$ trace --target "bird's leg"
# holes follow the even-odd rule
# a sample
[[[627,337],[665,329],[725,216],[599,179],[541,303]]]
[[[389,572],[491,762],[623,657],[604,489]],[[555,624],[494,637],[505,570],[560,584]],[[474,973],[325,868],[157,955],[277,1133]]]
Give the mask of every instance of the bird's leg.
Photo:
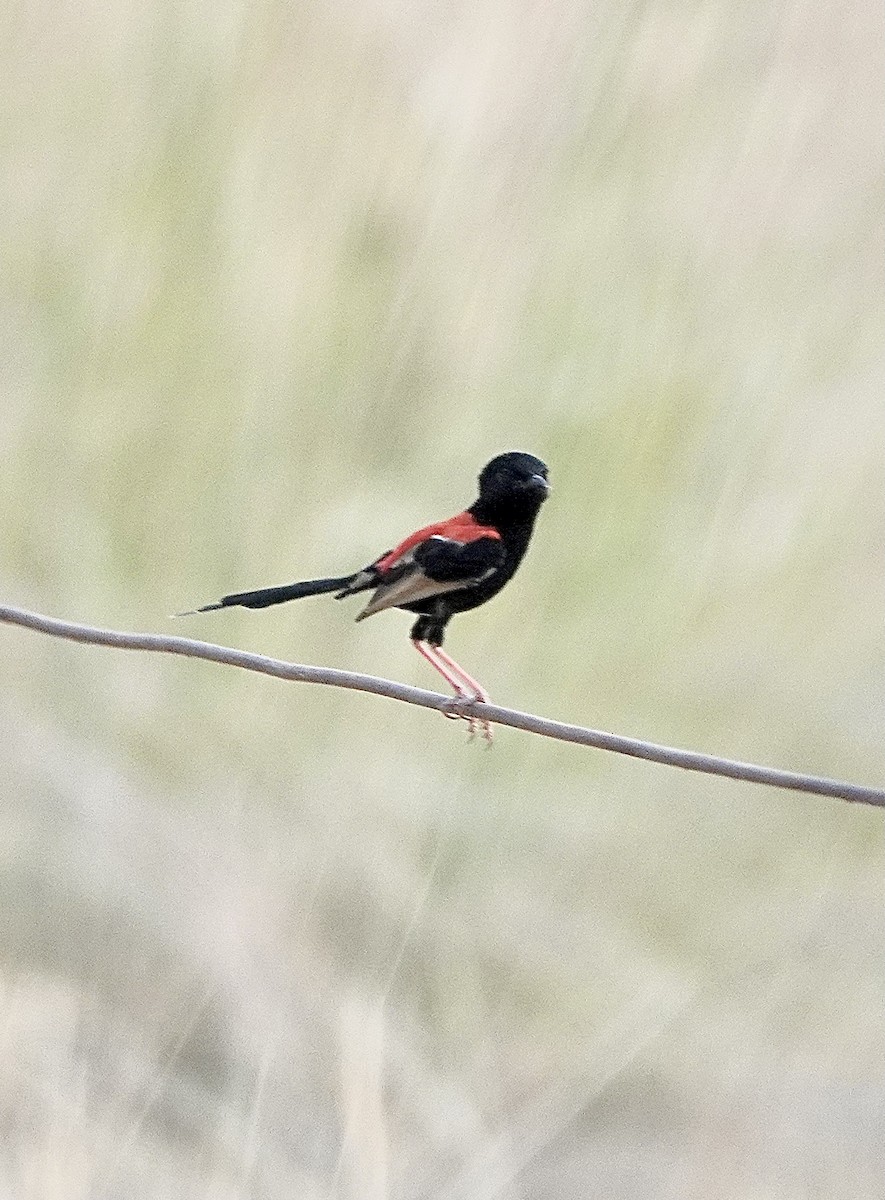
[[[488,703],[489,698],[484,688],[438,645],[434,649],[435,654],[448,669],[452,676],[458,679],[466,691],[472,694],[472,698],[478,703]],[[478,732],[490,746],[493,739],[492,724],[484,719],[476,717],[469,717],[469,732],[472,739]]]
[[[440,647],[423,640],[413,639],[413,644],[418,651],[446,680],[453,689],[457,699],[473,702],[488,703],[488,697],[484,689],[449,656]],[[493,738],[491,723],[484,719],[454,712],[445,712],[446,716],[456,719],[462,716],[468,720],[471,738],[479,732],[490,744]]]
[[[458,698],[473,701],[477,698],[473,691],[466,687],[464,683],[454,672],[450,671],[440,656],[438,648],[423,640],[413,640],[413,644],[418,652],[442,675],[454,690]],[[446,711],[445,716],[457,719],[459,714]]]
[[[489,698],[483,687],[456,662],[440,647],[435,647],[435,652],[451,671],[459,677],[468,688],[472,690],[477,701],[483,703],[488,703]]]

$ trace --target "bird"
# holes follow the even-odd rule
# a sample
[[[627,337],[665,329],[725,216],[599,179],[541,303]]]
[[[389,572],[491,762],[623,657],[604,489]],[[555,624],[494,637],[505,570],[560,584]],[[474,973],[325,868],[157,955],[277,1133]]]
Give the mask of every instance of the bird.
[[[527,551],[538,513],[551,491],[546,463],[528,453],[512,450],[490,459],[478,476],[478,497],[468,508],[450,518],[420,528],[355,573],[224,595],[221,599],[177,616],[188,616],[235,606],[258,609],[318,594],[333,593],[338,601],[366,591],[372,594],[356,618],[357,622],[392,607],[418,614],[410,635],[417,652],[446,680],[454,692],[454,705],[445,715],[468,720],[471,736],[478,732],[490,742],[492,738],[491,722],[458,710],[489,700],[485,689],[442,649],[447,624],[455,614],[476,608],[494,597],[512,578]]]

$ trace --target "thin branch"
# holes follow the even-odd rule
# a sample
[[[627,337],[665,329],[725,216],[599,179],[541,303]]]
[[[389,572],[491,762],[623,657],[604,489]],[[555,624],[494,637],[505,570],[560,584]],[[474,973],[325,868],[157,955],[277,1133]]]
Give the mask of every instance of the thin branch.
[[[693,771],[885,808],[885,790],[806,774],[801,774],[679,749],[555,721],[490,704],[469,703],[385,679],[335,669],[301,665],[217,645],[174,636],[120,632],[71,623],[13,607],[0,605],[0,620],[63,639],[120,649],[176,654],[236,667],[287,680],[353,689],[401,701],[448,714],[476,716],[497,724],[552,738]]]

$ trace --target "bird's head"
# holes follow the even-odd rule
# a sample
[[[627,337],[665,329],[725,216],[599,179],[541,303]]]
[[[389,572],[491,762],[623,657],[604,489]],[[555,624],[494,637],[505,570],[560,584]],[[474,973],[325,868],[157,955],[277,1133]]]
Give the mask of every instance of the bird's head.
[[[492,459],[483,469],[479,477],[479,505],[482,511],[490,517],[505,515],[514,521],[533,517],[550,492],[547,466],[535,456],[522,452],[507,452]]]

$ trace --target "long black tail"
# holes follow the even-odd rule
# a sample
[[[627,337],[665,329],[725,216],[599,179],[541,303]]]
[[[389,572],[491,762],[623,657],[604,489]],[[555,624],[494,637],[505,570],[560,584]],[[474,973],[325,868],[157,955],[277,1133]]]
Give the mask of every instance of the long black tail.
[[[297,582],[293,584],[241,593],[226,595],[219,601],[176,615],[183,616],[212,611],[231,606],[241,606],[253,609],[259,609],[309,596],[338,591],[347,587],[355,576],[350,576]]]

